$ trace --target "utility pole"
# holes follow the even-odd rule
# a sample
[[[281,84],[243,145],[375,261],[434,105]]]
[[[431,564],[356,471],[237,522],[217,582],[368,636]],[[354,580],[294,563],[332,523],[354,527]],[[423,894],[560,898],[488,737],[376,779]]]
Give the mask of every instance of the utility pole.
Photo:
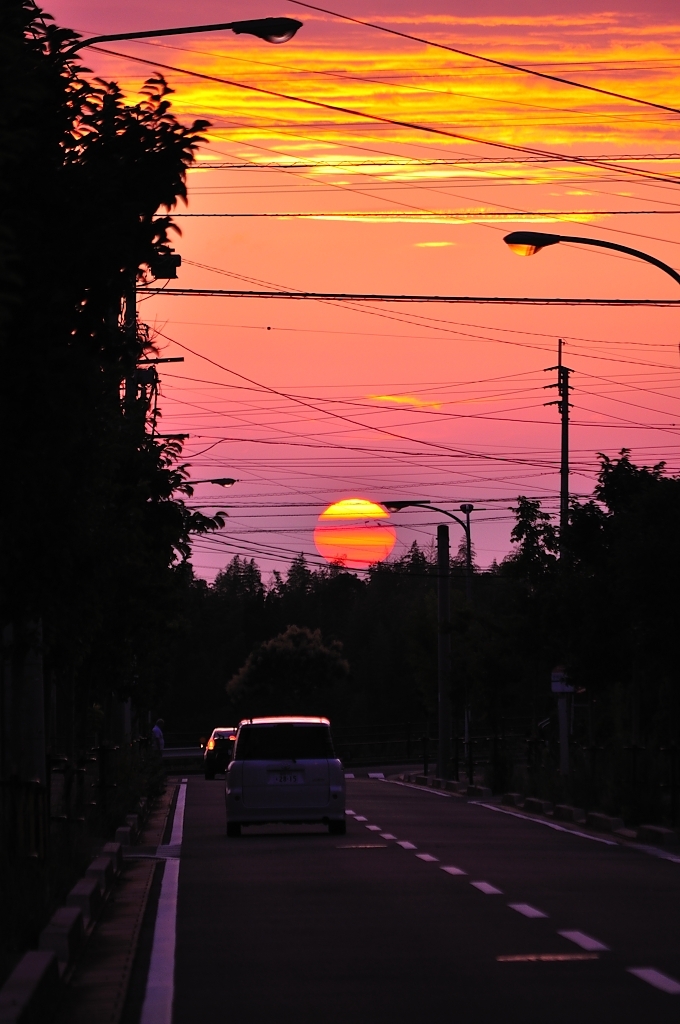
[[[569,380],[569,376],[573,371],[562,363],[563,340],[559,338],[558,347],[558,365],[548,368],[546,372],[557,370],[558,376],[557,382],[545,387],[558,389],[558,399],[545,405],[557,405],[561,420],[561,452],[560,475],[559,557],[563,560],[566,556],[566,536],[569,514],[569,394],[571,387]]]
[[[449,530],[447,525],[441,523],[437,528],[438,573],[438,731],[437,774],[439,778],[448,778],[451,753],[451,716],[450,697],[451,675],[451,634],[450,611],[450,569]]]

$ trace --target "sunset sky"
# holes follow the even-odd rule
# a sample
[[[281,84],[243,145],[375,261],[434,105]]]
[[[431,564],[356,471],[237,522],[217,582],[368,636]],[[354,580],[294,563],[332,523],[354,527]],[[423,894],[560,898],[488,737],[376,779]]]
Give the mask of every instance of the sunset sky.
[[[198,167],[189,173],[189,205],[176,210],[183,267],[168,287],[448,295],[680,299],[678,286],[660,271],[629,257],[581,246],[557,246],[526,260],[514,256],[502,242],[503,234],[524,227],[584,235],[632,246],[680,268],[679,114],[550,82],[332,17],[284,0],[237,2],[158,0],[59,0],[46,7],[58,23],[88,35],[283,15],[305,23],[293,41],[279,47],[228,32],[108,45],[119,53],[180,68],[165,71],[178,117],[210,119]],[[190,434],[184,451],[194,477],[235,476],[239,482],[228,491],[202,484],[195,491],[200,508],[230,507],[226,529],[193,545],[195,570],[209,579],[237,553],[255,558],[265,572],[285,568],[299,550],[320,564],[312,535],[322,509],[343,498],[426,499],[453,509],[472,500],[474,548],[481,567],[508,553],[513,503],[519,493],[541,498],[552,512],[557,506],[560,431],[551,385],[559,336],[565,339],[565,362],[573,369],[572,490],[580,496],[591,493],[599,453],[631,448],[633,460],[679,472],[680,309],[462,304],[411,304],[143,295],[139,313],[157,332],[158,354],[186,358],[162,370],[162,431]],[[329,9],[436,42],[671,107],[680,107],[680,18],[676,2],[541,0],[422,1],[328,0]],[[86,49],[81,59],[94,75],[119,81],[132,102],[154,67]],[[421,510],[393,514],[398,556],[415,540],[428,547],[438,518]],[[349,114],[244,89],[243,84],[357,111]],[[232,85],[191,77],[181,68],[231,81]],[[506,144],[549,154],[544,157],[504,148]],[[451,524],[454,550],[463,533]],[[411,128],[371,119],[407,121]]]

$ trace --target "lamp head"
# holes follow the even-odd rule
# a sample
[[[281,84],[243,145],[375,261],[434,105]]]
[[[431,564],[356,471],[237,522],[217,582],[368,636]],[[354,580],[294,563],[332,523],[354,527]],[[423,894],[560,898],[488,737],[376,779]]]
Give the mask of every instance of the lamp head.
[[[210,480],[211,484],[219,485],[225,487],[230,487],[234,485],[237,481],[233,478],[215,478]]]
[[[514,253],[521,256],[529,256],[535,254],[545,247],[553,245],[558,243],[562,240],[560,235],[539,232],[527,231],[517,231],[511,233],[504,237],[504,241]]]
[[[408,507],[421,506],[430,504],[429,500],[407,500],[405,501],[388,501],[380,503],[390,512],[396,512]]]
[[[464,503],[459,506],[461,511],[467,515],[468,515],[474,510],[474,505],[470,503]]]
[[[296,19],[286,18],[266,18],[234,22],[230,27],[235,34],[249,34],[273,44],[280,44],[289,41],[304,24]]]

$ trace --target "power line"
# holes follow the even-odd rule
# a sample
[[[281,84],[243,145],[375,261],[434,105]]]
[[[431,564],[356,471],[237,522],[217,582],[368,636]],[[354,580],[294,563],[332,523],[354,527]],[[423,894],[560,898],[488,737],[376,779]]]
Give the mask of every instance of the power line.
[[[586,157],[558,154],[533,147],[523,146],[506,142],[499,142],[416,122],[402,121],[338,105],[310,99],[235,81],[163,63],[155,60],[130,55],[93,45],[92,50],[155,67],[257,93],[353,116],[366,119],[373,122],[405,128],[445,137],[536,156],[560,157],[564,162],[570,162],[581,166],[596,167],[600,169],[613,170],[647,180],[658,181],[676,185],[680,184],[678,176],[663,176],[641,170],[618,167]]]
[[[680,209],[664,210],[572,210],[568,211],[546,210],[513,212],[499,211],[482,212],[448,211],[441,212],[373,211],[301,212],[173,212],[172,218],[256,218],[328,220],[349,219],[411,220],[440,221],[444,218],[453,220],[500,219],[520,220],[529,217],[551,217],[563,219],[578,216],[600,216],[667,215],[680,214]]]
[[[296,5],[328,14],[334,17],[390,34],[428,45],[500,67],[572,87],[594,92],[626,101],[674,113],[680,114],[680,109],[593,86],[538,71],[528,67],[513,64],[477,54],[400,31],[355,18],[308,3],[303,0],[290,0]]]
[[[273,291],[258,291],[238,289],[228,289],[153,288],[141,287],[138,292],[151,295],[182,296],[211,296],[216,297],[337,301],[464,304],[574,306],[655,307],[675,307],[680,305],[680,299],[555,298],[486,296],[451,296],[395,294],[322,292],[277,290]]]

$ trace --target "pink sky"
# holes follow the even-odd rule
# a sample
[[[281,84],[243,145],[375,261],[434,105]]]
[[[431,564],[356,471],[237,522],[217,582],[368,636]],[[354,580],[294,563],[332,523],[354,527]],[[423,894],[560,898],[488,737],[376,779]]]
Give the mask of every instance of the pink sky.
[[[279,48],[228,33],[113,45],[123,53],[385,117],[561,154],[606,156],[618,162],[612,171],[560,163],[512,163],[509,151],[331,112],[167,71],[179,115],[211,119],[199,170],[189,173],[189,206],[177,213],[314,213],[319,218],[228,217],[180,218],[181,286],[198,288],[281,287],[299,290],[473,295],[680,298],[674,281],[640,261],[583,247],[556,246],[527,261],[513,256],[501,242],[504,232],[525,226],[581,234],[643,249],[674,266],[679,265],[676,222],[680,201],[673,181],[644,180],[633,171],[680,176],[674,114],[529,78],[283,3],[178,3],[60,1],[48,7],[59,23],[92,34],[275,15],[298,17],[305,25],[293,41]],[[207,484],[196,491],[201,502],[234,505],[222,536],[196,543],[194,563],[209,578],[236,553],[254,555],[264,570],[284,568],[298,550],[316,556],[312,533],[321,509],[340,498],[428,498],[451,509],[470,499],[478,506],[473,529],[478,562],[484,565],[508,552],[512,501],[521,493],[545,497],[548,508],[556,508],[559,429],[555,408],[545,408],[558,337],[566,339],[565,360],[573,370],[573,491],[584,495],[592,488],[598,453],[629,447],[638,462],[665,461],[678,472],[678,309],[461,305],[369,305],[251,299],[153,296],[140,304],[143,318],[158,329],[162,354],[186,358],[163,371],[163,431],[189,433],[185,452],[194,476],[234,475],[240,482],[226,494]],[[592,3],[476,3],[405,4],[343,2],[331,8],[433,40],[672,106],[677,105],[680,25],[676,3],[615,2],[593,12]],[[89,51],[86,62],[95,74],[119,80],[132,99],[151,68]],[[415,539],[427,545],[434,534],[434,515],[406,513],[394,517],[400,554]],[[497,213],[551,211],[551,216],[499,220]],[[591,211],[662,211],[640,215]]]

